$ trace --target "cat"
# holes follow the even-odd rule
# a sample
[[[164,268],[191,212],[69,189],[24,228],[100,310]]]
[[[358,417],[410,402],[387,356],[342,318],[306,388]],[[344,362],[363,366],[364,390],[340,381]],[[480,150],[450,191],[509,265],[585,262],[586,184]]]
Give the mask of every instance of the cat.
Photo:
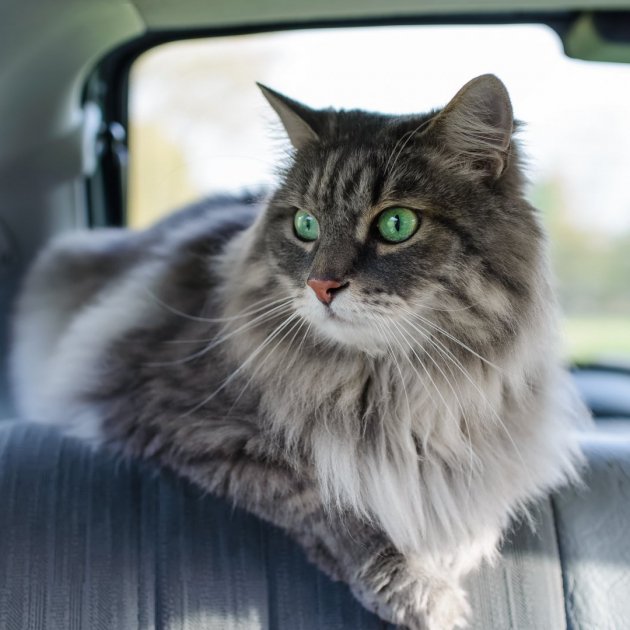
[[[444,108],[420,115],[395,116],[359,111],[314,110],[264,86],[259,86],[286,130],[294,152],[265,208],[226,201],[222,209],[200,204],[140,232],[114,229],[64,235],[41,254],[27,278],[17,305],[12,370],[17,402],[24,418],[61,425],[67,432],[134,457],[151,459],[284,529],[301,544],[312,561],[334,578],[344,580],[364,606],[388,621],[416,630],[446,630],[465,625],[470,612],[460,580],[485,559],[492,559],[509,521],[551,490],[578,477],[581,458],[575,432],[555,401],[563,376],[557,356],[556,305],[549,278],[545,237],[535,210],[526,202],[511,102],[503,83],[491,74],[469,81]]]

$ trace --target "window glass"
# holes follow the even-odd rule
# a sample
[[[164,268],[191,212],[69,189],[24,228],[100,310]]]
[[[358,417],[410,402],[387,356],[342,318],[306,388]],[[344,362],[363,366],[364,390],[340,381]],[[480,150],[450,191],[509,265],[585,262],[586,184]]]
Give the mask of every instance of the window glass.
[[[131,227],[142,227],[183,204],[214,193],[261,192],[273,186],[276,168],[285,160],[287,144],[276,119],[255,85],[257,80],[311,106],[357,108],[394,113],[423,112],[446,103],[466,81],[487,71],[497,74],[508,86],[517,118],[525,122],[520,135],[528,159],[529,197],[542,212],[551,237],[553,262],[566,321],[567,348],[571,359],[630,362],[630,112],[630,65],[574,61],[564,56],[559,38],[550,29],[540,26],[494,26],[490,27],[393,27],[304,31],[177,42],[160,46],[142,55],[133,66],[130,85],[130,175],[128,217]]]

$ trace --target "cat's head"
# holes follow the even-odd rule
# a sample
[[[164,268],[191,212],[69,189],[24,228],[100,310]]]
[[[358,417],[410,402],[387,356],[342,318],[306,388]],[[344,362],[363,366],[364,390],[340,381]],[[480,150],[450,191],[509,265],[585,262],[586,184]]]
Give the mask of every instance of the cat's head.
[[[260,88],[281,119],[295,151],[258,229],[273,280],[293,296],[293,307],[323,339],[375,354],[416,344],[426,336],[438,334],[439,327],[468,344],[482,340],[498,344],[518,327],[519,318],[527,316],[539,267],[542,236],[533,210],[523,199],[521,174],[513,138],[514,122],[509,95],[499,79],[486,74],[467,83],[443,109],[417,115],[393,116],[358,111],[314,110],[265,87]]]

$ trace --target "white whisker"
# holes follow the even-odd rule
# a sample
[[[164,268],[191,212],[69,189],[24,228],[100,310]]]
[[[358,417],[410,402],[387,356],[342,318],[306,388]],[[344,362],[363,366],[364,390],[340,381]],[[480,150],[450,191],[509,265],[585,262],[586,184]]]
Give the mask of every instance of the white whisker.
[[[217,323],[228,322],[248,316],[273,305],[273,304],[292,299],[288,297],[276,299],[266,298],[255,302],[250,305],[252,307],[262,304],[259,308],[255,308],[251,310],[245,311],[230,317],[208,318],[200,316],[190,315],[164,302],[148,287],[145,286],[141,288],[159,305],[171,313],[179,316],[188,320],[209,323]]]
[[[261,314],[232,331],[227,334],[217,338],[216,336],[209,339],[210,343],[200,350],[192,354],[182,358],[163,362],[155,362],[144,364],[152,367],[173,365],[185,363],[203,356],[232,337],[268,320],[281,315],[290,310],[289,299],[285,302]]]
[[[243,395],[255,377],[260,371],[271,355],[291,332],[295,331],[284,352],[283,357],[286,355],[297,334],[304,324],[305,322],[299,315],[296,322],[285,332],[271,349],[267,353],[263,359],[252,372],[249,378],[233,402],[227,414],[229,416],[231,412]]]
[[[418,299],[412,300],[407,300],[407,302],[415,306],[429,310],[437,312],[452,313],[464,311],[469,310],[483,303],[484,302],[479,301],[471,303],[466,306],[459,307],[455,308],[442,308],[431,306],[422,301]]]
[[[454,365],[458,368],[480,396],[486,407],[491,413],[493,418],[497,421],[503,430],[514,449],[516,454],[522,462],[525,469],[527,468],[520,452],[511,434],[505,424],[489,401],[484,393],[460,362],[445,345],[424,329],[421,330],[416,324],[406,319],[406,323],[412,327],[437,348],[442,347],[445,357],[449,358]]]
[[[285,327],[300,316],[294,312],[271,332],[263,341],[249,356],[245,361],[224,380],[222,384],[207,397],[197,405],[182,415],[188,416],[204,406],[229,385],[229,383],[241,373],[264,349]]]
[[[435,382],[428,369],[422,361],[415,348],[410,344],[406,338],[404,338],[412,353],[423,369],[433,388],[437,393],[443,404],[446,412],[450,414],[452,418],[456,421],[455,415],[448,404],[446,402],[439,388]],[[424,384],[424,380],[417,370],[415,366],[408,355],[409,354],[402,349],[402,345],[399,344],[403,354],[416,374],[420,382]],[[391,320],[392,325],[396,325],[392,318],[387,318]],[[431,402],[435,405],[435,401]]]
[[[383,339],[388,346],[391,356],[394,362],[396,368],[400,376],[403,389],[405,395],[408,412],[409,420],[409,426],[411,427],[413,420],[413,418],[411,410],[411,406],[405,382],[404,376],[401,369],[392,347],[389,342],[386,332],[387,332],[384,325],[381,333]],[[382,323],[386,322],[383,317],[379,315],[378,317],[380,318]]]
[[[498,371],[501,372],[501,368],[479,354],[474,350],[458,339],[450,333],[431,321],[412,311],[403,307],[400,307],[402,311],[426,324],[439,332],[475,356],[486,364]]]
[[[468,491],[472,484],[472,477],[475,467],[475,462],[476,458],[472,444],[471,432],[469,423],[459,395],[452,383],[437,361],[427,351],[426,355],[431,361],[439,372],[451,391],[459,408],[460,416],[464,423],[466,428],[466,433],[469,455],[469,462]],[[403,337],[408,342],[410,349],[412,347],[408,340],[409,336],[413,339],[403,326],[399,326],[396,322],[392,320],[392,324],[398,329]],[[451,376],[454,376],[451,370]],[[427,338],[428,342],[431,339]],[[408,323],[405,319],[405,323]]]

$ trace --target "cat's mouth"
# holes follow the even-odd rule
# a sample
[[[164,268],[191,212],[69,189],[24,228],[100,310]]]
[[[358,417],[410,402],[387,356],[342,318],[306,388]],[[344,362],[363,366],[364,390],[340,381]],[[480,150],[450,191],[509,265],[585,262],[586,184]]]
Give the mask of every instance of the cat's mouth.
[[[385,353],[387,348],[385,344],[381,343],[379,336],[374,334],[374,330],[370,323],[370,318],[356,308],[351,305],[347,308],[333,300],[331,304],[325,305],[307,297],[296,309],[312,326],[312,330],[325,339],[341,346],[350,347],[371,355],[379,355]]]
[[[333,310],[331,306],[323,308],[324,313],[324,317],[330,320],[338,322],[347,324],[352,323],[350,320],[344,317],[337,312]]]
[[[353,310],[349,312],[345,309],[334,303],[327,305],[319,304],[315,305],[311,312],[313,312],[320,321],[349,325],[361,325],[361,318],[357,317],[357,313]]]

